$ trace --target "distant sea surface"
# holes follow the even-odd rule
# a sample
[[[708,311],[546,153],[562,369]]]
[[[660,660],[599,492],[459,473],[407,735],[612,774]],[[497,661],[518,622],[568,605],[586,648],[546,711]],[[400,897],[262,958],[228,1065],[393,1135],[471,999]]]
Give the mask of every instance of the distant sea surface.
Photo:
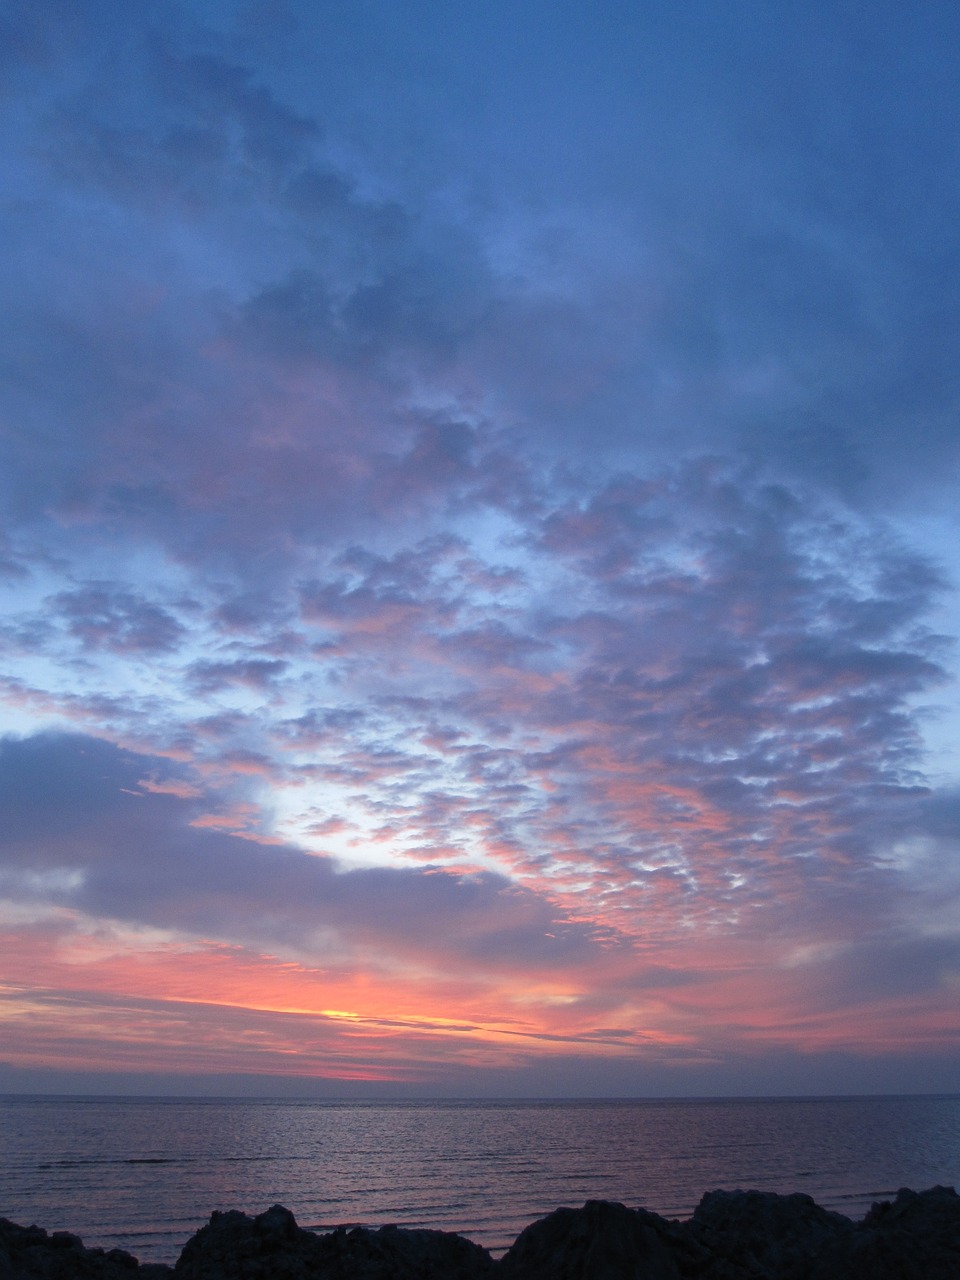
[[[933,1096],[815,1099],[390,1102],[330,1102],[271,1100],[25,1097],[0,1096],[0,1215],[22,1224],[74,1231],[89,1245],[125,1248],[144,1261],[172,1261],[214,1208],[259,1213],[277,1201],[293,1210],[301,1226],[323,1230],[339,1224],[397,1224],[457,1231],[497,1252],[508,1246],[525,1225],[561,1205],[579,1205],[589,1198],[613,1199],[672,1217],[689,1217],[704,1192],[718,1187],[807,1192],[822,1205],[856,1218],[903,1186],[960,1185],[960,1096]]]

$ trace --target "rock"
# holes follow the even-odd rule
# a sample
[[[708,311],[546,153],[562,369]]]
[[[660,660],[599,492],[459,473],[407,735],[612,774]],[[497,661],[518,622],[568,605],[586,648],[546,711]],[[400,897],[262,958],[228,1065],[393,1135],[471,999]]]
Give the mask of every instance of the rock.
[[[952,1188],[936,1187],[919,1193],[902,1189],[893,1201],[876,1204],[860,1224],[821,1208],[806,1194],[783,1196],[755,1191],[714,1191],[704,1196],[689,1222],[676,1222],[613,1202],[589,1201],[581,1209],[563,1208],[528,1226],[497,1264],[485,1249],[454,1233],[386,1226],[377,1229],[341,1227],[322,1235],[300,1228],[291,1212],[278,1204],[254,1218],[237,1211],[218,1213],[186,1243],[174,1270],[161,1264],[142,1265],[124,1250],[87,1249],[75,1234],[18,1226],[0,1218],[0,1280],[960,1280],[960,1198]]]
[[[894,1201],[876,1203],[864,1220],[856,1226],[850,1248],[840,1257],[824,1260],[824,1268],[816,1273],[816,1280],[859,1280],[862,1276],[875,1280],[956,1280],[960,1275],[960,1197],[953,1188],[938,1186],[919,1193],[901,1188]],[[833,1271],[827,1271],[827,1263],[833,1261]]]
[[[924,1192],[900,1191],[895,1201],[876,1204],[862,1222],[854,1223],[838,1214],[828,1212],[804,1195],[779,1196],[757,1192],[711,1192],[703,1198],[689,1225],[712,1258],[704,1271],[695,1273],[704,1280],[730,1280],[742,1276],[757,1280],[958,1280],[960,1276],[960,1199],[952,1188],[937,1187]]]
[[[705,1194],[688,1225],[688,1231],[711,1256],[711,1262],[699,1273],[710,1280],[740,1275],[761,1280],[807,1280],[819,1258],[827,1254],[835,1256],[849,1240],[855,1226],[847,1217],[822,1209],[807,1195],[798,1193],[784,1196],[760,1191],[718,1191]]]
[[[302,1277],[315,1276],[319,1271],[319,1239],[314,1233],[301,1229],[290,1211],[279,1205],[275,1206],[254,1218],[236,1210],[212,1213],[209,1223],[188,1240],[175,1265],[176,1280],[217,1280],[265,1277],[277,1280],[298,1280]]]
[[[497,1280],[682,1280],[700,1256],[678,1227],[655,1214],[639,1209],[630,1209],[617,1202],[589,1201],[581,1209],[561,1208],[524,1229],[497,1266]]]
[[[51,1234],[36,1226],[22,1227],[0,1218],[0,1280],[161,1280],[174,1277],[171,1267],[156,1265],[141,1267],[135,1257],[121,1249],[84,1248],[81,1238],[66,1231],[56,1231]]]
[[[494,1264],[489,1252],[460,1235],[443,1231],[385,1226],[375,1230],[363,1228],[341,1229],[320,1238],[324,1254],[323,1280],[482,1280],[493,1276]]]
[[[291,1211],[277,1205],[254,1219],[236,1211],[212,1214],[210,1223],[188,1241],[175,1267],[176,1280],[310,1280],[478,1280],[491,1274],[494,1264],[487,1250],[453,1233],[386,1226],[376,1229],[342,1227],[323,1235],[299,1228]]]

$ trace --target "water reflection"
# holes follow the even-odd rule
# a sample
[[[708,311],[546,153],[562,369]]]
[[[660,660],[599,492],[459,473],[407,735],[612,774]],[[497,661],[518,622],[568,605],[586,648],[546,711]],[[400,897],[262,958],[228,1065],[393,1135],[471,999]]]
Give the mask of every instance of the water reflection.
[[[899,1187],[960,1183],[960,1097],[850,1099],[448,1103],[328,1103],[283,1101],[114,1099],[80,1100],[7,1098],[0,1101],[7,1154],[0,1172],[0,1195],[7,1217],[78,1232],[88,1244],[120,1245],[145,1260],[174,1260],[183,1244],[216,1207],[258,1212],[277,1201],[289,1206],[303,1226],[324,1229],[343,1223],[396,1223],[460,1231],[496,1250],[506,1247],[525,1224],[558,1206],[596,1198],[615,1199],[674,1217],[688,1217],[705,1189],[747,1187],[780,1192],[804,1190],[824,1205],[855,1217]]]

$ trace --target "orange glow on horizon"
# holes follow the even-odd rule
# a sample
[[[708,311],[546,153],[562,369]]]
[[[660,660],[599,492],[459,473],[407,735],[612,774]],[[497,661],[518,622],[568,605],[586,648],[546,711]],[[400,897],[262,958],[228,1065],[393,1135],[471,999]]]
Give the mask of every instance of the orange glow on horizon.
[[[188,944],[83,929],[82,922],[65,920],[10,930],[0,939],[7,962],[6,984],[0,991],[5,1058],[22,1066],[43,1065],[53,1052],[63,1067],[185,1071],[235,1070],[382,1082],[425,1079],[439,1062],[486,1067],[567,1055],[658,1059],[675,1051],[700,1057],[735,1049],[790,1047],[803,1053],[852,1049],[880,1053],[904,1048],[904,1027],[911,1043],[934,1048],[959,1039],[956,1023],[933,1000],[921,1005],[897,997],[823,1010],[812,1001],[806,970],[765,967],[759,954],[746,969],[717,946],[697,980],[655,986],[633,996],[623,955],[625,991],[616,1005],[597,1010],[567,976],[516,993],[504,978],[404,975],[380,964],[318,968],[219,942]]]

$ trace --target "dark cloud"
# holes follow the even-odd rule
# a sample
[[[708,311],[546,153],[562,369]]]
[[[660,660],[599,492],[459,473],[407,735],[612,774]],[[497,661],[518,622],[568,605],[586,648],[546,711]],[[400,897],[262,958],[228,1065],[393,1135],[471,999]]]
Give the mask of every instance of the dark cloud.
[[[265,691],[287,671],[288,663],[282,659],[246,658],[232,661],[194,663],[188,670],[187,680],[198,693],[209,694],[233,685],[245,686],[254,690]]]
[[[80,231],[65,226],[49,183],[35,193],[30,243],[67,236],[66,275],[89,281],[103,260],[146,297],[164,290],[169,301],[146,317],[109,290],[94,315],[60,290],[64,274],[32,271],[27,316],[11,293],[21,370],[32,368],[31,404],[87,406],[86,441],[95,405],[136,408],[138,434],[149,419],[149,446],[135,449],[141,497],[154,505],[154,532],[186,518],[199,492],[223,504],[213,528],[190,521],[203,541],[245,536],[235,505],[256,493],[263,534],[309,523],[307,492],[312,486],[331,515],[344,488],[354,508],[390,490],[356,483],[406,432],[391,407],[343,396],[348,373],[384,378],[401,399],[426,378],[441,399],[462,399],[478,381],[527,424],[523,440],[590,459],[597,452],[743,444],[751,453],[860,497],[938,476],[954,442],[951,414],[956,395],[946,362],[956,309],[949,296],[956,194],[945,180],[951,135],[946,52],[923,42],[929,21],[891,21],[867,44],[838,24],[835,47],[792,15],[774,27],[754,16],[743,28],[705,7],[701,32],[715,62],[710,70],[661,15],[651,19],[690,94],[686,110],[671,96],[638,25],[623,36],[651,76],[630,114],[612,102],[606,128],[625,162],[619,175],[597,172],[598,154],[582,156],[583,172],[605,180],[588,209],[574,171],[561,165],[569,190],[535,233],[536,210],[522,203],[497,242],[496,213],[459,200],[431,204],[418,189],[373,194],[362,165],[328,158],[321,116],[349,112],[319,88],[311,96],[281,62],[254,69],[237,61],[238,35],[150,12],[149,21],[117,10],[107,44],[92,64],[83,60],[102,42],[107,21],[82,5],[47,51],[67,72],[58,93],[36,72],[34,120],[51,179],[110,202],[112,223],[75,207]],[[137,518],[131,465],[104,494],[105,453],[72,482],[70,500]],[[218,334],[239,344],[238,362],[256,372],[255,406],[227,389],[237,370],[213,350]],[[290,396],[290,361],[339,384],[330,397]],[[577,81],[580,73],[572,26],[550,54]],[[848,105],[842,117],[823,112],[808,67]],[[637,136],[637,122],[661,95],[669,106],[655,135]],[[510,124],[516,145],[531,145],[532,101]],[[660,201],[639,216],[631,211],[656,172]],[[540,90],[564,119],[571,109],[538,71]],[[712,120],[692,163],[681,145],[706,120]],[[18,9],[11,20],[32,47],[37,23]],[[323,62],[348,34],[338,27],[313,54]],[[490,56],[503,35],[481,23],[477,38]],[[494,265],[508,231],[519,244],[508,264]],[[192,402],[166,385],[172,360]],[[542,182],[545,165],[528,154],[529,181]],[[899,85],[893,93],[858,95],[877,83]],[[462,477],[448,471],[431,483],[457,486]],[[426,470],[414,448],[407,477]],[[490,164],[488,135],[475,163]]]
[[[186,633],[186,629],[173,614],[155,603],[109,582],[92,582],[74,590],[59,593],[48,601],[48,606],[63,619],[69,631],[85,648],[110,650],[117,653],[153,653],[174,651]]]
[[[136,755],[91,738],[49,734],[32,738],[0,740],[0,798],[6,818],[2,839],[4,893],[13,899],[58,902],[100,916],[232,940],[257,947],[287,946],[300,955],[322,958],[332,941],[342,955],[389,946],[400,955],[460,955],[463,963],[499,969],[521,963],[537,966],[586,958],[591,948],[590,930],[564,922],[544,900],[494,874],[376,869],[336,872],[330,859],[218,832],[204,825],[205,803],[142,782],[146,774],[169,770],[164,761]]]
[[[123,61],[105,54],[86,66],[83,79],[63,91],[44,123],[47,153],[55,172],[71,182],[94,185],[132,202],[171,202],[193,217],[231,195],[274,188],[308,157],[319,130],[315,122],[286,108],[250,71],[210,52],[186,52],[155,28],[138,29],[138,24],[123,20],[114,34],[114,48],[125,45]]]

